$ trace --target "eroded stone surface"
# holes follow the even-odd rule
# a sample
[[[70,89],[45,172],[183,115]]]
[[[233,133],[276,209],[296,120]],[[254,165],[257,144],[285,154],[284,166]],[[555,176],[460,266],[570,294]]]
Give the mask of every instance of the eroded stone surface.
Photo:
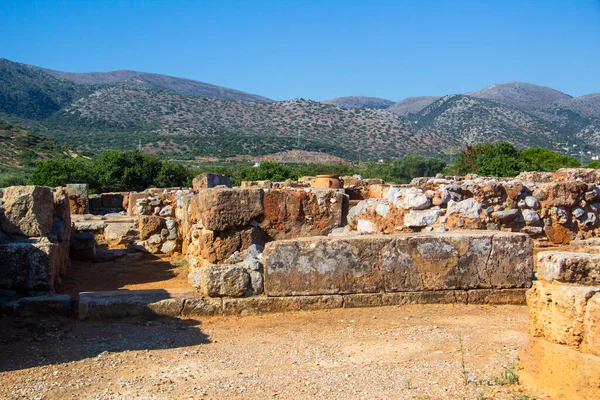
[[[242,188],[228,189],[215,188],[213,189],[203,189],[199,191],[195,203],[198,213],[200,219],[205,228],[215,231],[222,231],[247,225],[253,220],[263,216],[264,211],[263,204],[263,189]]]
[[[462,232],[356,236],[350,237],[307,238],[268,243],[263,256],[265,261],[265,292],[270,296],[309,295],[343,293],[360,293],[433,290],[495,288],[522,288],[530,285],[532,273],[532,242],[526,235],[494,232],[466,231]]]
[[[51,188],[40,186],[14,186],[3,189],[4,214],[0,215],[0,228],[6,233],[12,235],[20,235],[28,237],[42,237],[47,235],[52,231],[53,217],[53,196]]]

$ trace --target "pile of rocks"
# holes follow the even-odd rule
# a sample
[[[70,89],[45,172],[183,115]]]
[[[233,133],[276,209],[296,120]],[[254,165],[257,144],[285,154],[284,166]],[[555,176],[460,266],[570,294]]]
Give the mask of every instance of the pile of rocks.
[[[477,229],[502,230],[526,233],[539,240],[555,243],[567,243],[574,239],[581,239],[599,235],[600,185],[580,181],[556,182],[527,182],[515,179],[495,179],[475,177],[456,178],[438,178],[417,179],[410,185],[382,187],[381,198],[363,200],[350,210],[348,220],[349,227],[362,233],[410,231],[443,231],[457,229]]]
[[[549,396],[577,399],[600,398],[600,254],[549,251],[538,253],[537,280],[527,294],[531,325],[531,336],[528,346],[520,356],[520,377],[522,382]]]
[[[185,223],[191,227],[186,239],[186,255],[190,268],[190,280],[196,287],[201,280],[202,270],[211,265],[222,264],[236,252],[242,252],[248,249],[253,245],[264,246],[264,234],[258,222],[264,216],[264,208],[263,204],[264,194],[262,189],[240,188],[229,189],[221,188],[202,189],[188,203],[190,219]]]

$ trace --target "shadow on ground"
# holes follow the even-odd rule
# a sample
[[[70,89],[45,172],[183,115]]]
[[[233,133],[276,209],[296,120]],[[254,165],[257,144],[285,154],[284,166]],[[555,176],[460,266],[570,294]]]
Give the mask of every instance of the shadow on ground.
[[[0,372],[19,370],[39,366],[66,363],[100,356],[105,352],[122,352],[134,350],[148,350],[167,349],[206,344],[211,342],[209,338],[201,329],[201,322],[193,320],[148,316],[115,320],[83,321],[63,318],[35,319],[23,319],[4,316],[0,316]]]
[[[124,289],[140,289],[191,288],[187,282],[187,262],[182,258],[159,257],[146,253],[107,249],[105,245],[97,245],[98,262],[86,261],[73,261],[57,292],[69,294],[76,299],[80,292],[93,291],[106,291]],[[120,257],[106,257],[113,253],[120,253]]]

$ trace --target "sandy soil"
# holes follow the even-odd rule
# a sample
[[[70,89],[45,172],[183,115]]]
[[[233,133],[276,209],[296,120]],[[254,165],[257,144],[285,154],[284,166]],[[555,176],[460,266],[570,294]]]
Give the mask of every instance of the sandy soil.
[[[184,289],[193,290],[187,281],[188,269],[187,262],[180,256],[161,258],[142,253],[133,253],[124,257],[108,262],[100,262],[96,263],[77,261],[73,261],[63,282],[57,292],[66,293],[76,298],[80,292],[91,291],[99,291],[125,289],[132,290],[155,289]]]
[[[112,321],[88,321],[62,320],[28,321],[2,317],[0,324],[0,398],[55,399],[61,398],[112,399],[144,398],[161,399],[281,398],[288,399],[330,398],[351,399],[536,399],[517,385],[503,384],[504,373],[511,370],[519,348],[526,343],[528,319],[526,306],[422,305],[365,309],[343,309],[236,317],[213,317],[200,320],[158,320],[132,319]]]

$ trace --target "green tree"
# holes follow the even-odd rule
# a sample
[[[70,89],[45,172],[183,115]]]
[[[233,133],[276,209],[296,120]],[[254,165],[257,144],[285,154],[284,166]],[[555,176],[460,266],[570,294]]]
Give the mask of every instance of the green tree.
[[[539,148],[530,148],[520,152],[520,157],[523,163],[523,167],[525,170],[534,171],[553,172],[560,168],[572,168],[579,167],[580,165],[579,161],[572,157],[566,155],[562,155],[547,149]]]

